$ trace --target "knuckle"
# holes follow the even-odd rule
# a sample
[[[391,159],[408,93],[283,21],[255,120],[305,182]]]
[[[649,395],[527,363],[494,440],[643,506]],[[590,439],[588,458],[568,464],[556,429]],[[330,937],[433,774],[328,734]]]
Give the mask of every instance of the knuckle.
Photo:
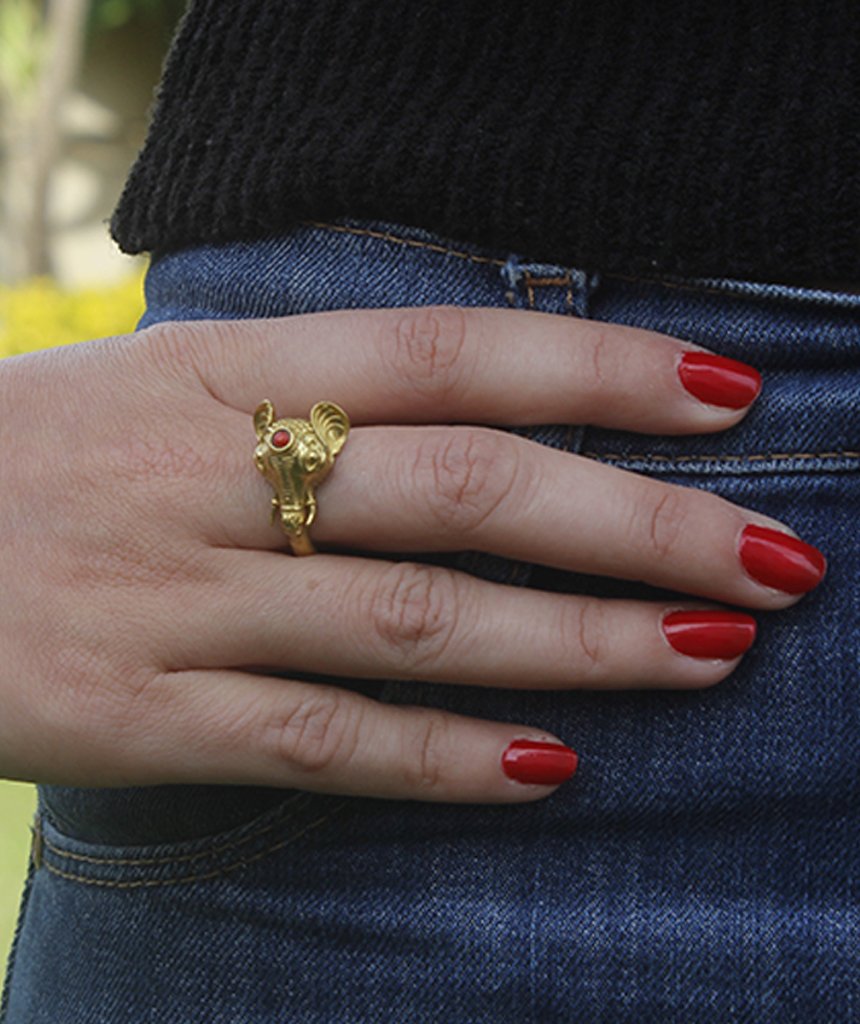
[[[431,306],[397,311],[392,334],[384,337],[383,348],[393,365],[394,379],[411,394],[418,393],[425,397],[443,400],[462,384],[467,371],[466,348],[468,314],[465,309],[454,306]]]
[[[413,483],[420,501],[426,504],[436,526],[441,525],[447,533],[455,533],[458,537],[478,529],[488,520],[510,494],[518,474],[518,450],[512,441],[499,432],[472,428],[454,428],[441,432],[435,432],[420,443],[413,466]]]
[[[291,768],[307,773],[319,773],[337,764],[341,766],[349,761],[357,749],[361,714],[357,707],[349,707],[345,694],[334,688],[319,686],[312,694],[297,701],[277,716],[270,730],[275,738],[276,757]]]
[[[450,728],[447,717],[442,713],[435,711],[424,711],[413,715],[415,722],[404,732],[404,778],[408,785],[417,789],[430,790],[437,789],[445,776],[445,767],[448,761],[449,732]]]
[[[645,548],[660,562],[668,560],[677,552],[689,514],[689,496],[680,489],[661,489],[662,493],[649,495],[645,508],[638,512],[633,532],[638,542],[644,544]]]
[[[172,321],[152,325],[139,332],[136,336],[136,343],[144,348],[150,357],[162,370],[174,372],[178,370],[194,368],[194,358],[196,354],[198,334],[191,324],[181,321]]]
[[[566,660],[577,667],[584,679],[591,682],[604,671],[606,660],[607,637],[606,606],[599,598],[578,597],[563,606],[560,634]]]
[[[618,381],[618,368],[616,364],[617,347],[607,328],[597,326],[590,335],[590,347],[591,369],[594,382],[600,389],[611,387]]]
[[[184,385],[193,384],[218,401],[223,401],[213,388],[207,367],[213,362],[213,349],[223,334],[229,330],[228,326],[217,321],[208,322],[205,332],[193,321],[171,321],[152,325],[135,334],[135,343],[141,345],[160,372],[175,380],[180,380]],[[217,344],[219,364],[235,359],[241,345]],[[234,370],[234,364],[221,367],[229,373]]]
[[[373,635],[381,641],[384,656],[398,670],[413,669],[438,659],[451,642],[459,616],[459,599],[456,575],[453,571],[416,563],[397,563],[387,571],[372,592],[369,618]]]

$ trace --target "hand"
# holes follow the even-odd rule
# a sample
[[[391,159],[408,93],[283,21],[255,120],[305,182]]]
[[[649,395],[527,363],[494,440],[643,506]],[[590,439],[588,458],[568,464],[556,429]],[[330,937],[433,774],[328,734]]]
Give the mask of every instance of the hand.
[[[684,388],[677,369],[682,354],[703,349],[653,332],[523,311],[429,307],[316,313],[275,320],[166,324],[132,335],[17,357],[0,363],[4,465],[0,504],[0,569],[4,586],[0,623],[0,776],[69,785],[116,786],[187,782],[269,785],[336,793],[443,801],[520,802],[547,796],[554,786],[518,781],[503,770],[502,758],[511,741],[561,742],[534,726],[495,723],[429,709],[389,706],[343,689],[266,675],[266,669],[521,688],[705,687],[727,677],[741,657],[693,657],[673,649],[660,623],[680,605],[562,595],[489,583],[440,567],[337,553],[337,549],[407,552],[477,549],[569,570],[640,580],[718,601],[772,611],[791,605],[824,574],[823,558],[778,523],[704,491],[667,484],[480,425],[572,422],[661,434],[714,432],[736,424],[747,411],[705,404]],[[253,465],[253,411],[263,398],[271,398],[279,416],[306,417],[313,402],[330,399],[347,409],[353,428],[331,474],[318,490],[319,512],[311,532],[320,554],[294,558],[279,527],[269,525],[270,489]],[[777,538],[789,543],[787,575],[755,558]],[[738,548],[749,523],[779,530],[748,542],[743,565]],[[737,626],[738,652],[752,642],[754,620]],[[572,758],[559,751],[557,764],[571,770]]]

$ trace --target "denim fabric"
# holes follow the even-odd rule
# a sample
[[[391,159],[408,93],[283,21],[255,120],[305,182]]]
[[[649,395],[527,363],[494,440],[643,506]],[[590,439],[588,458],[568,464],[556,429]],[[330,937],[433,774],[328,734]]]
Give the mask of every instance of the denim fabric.
[[[388,1024],[392,1022],[652,1024],[836,1024],[860,1020],[860,669],[858,665],[860,458],[860,295],[728,280],[646,280],[530,261],[525,254],[489,251],[407,226],[346,218],[327,225],[305,224],[272,241],[198,249],[155,259],[148,276],[146,325],[165,320],[280,316],[320,310],[431,304],[512,307],[643,327],[692,341],[761,369],[765,388],[749,415],[736,427],[713,435],[657,437],[570,424],[517,429],[537,441],[670,482],[706,489],[786,522],[830,559],[826,581],[789,611],[758,613],[759,638],[729,679],[705,691],[528,692],[380,680],[365,685],[381,699],[546,727],[579,751],[580,770],[547,800],[519,806],[452,805],[337,797],[256,787],[180,786],[111,790],[40,786],[36,836],[5,996],[4,1024],[252,1024]],[[687,596],[637,583],[562,572],[471,551],[424,558],[511,585],[651,600]]]

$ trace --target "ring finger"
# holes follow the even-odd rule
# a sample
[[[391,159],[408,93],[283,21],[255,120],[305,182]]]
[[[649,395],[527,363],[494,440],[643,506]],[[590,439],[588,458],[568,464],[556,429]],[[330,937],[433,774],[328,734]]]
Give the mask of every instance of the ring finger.
[[[332,473],[319,488],[320,511],[310,533],[317,543],[355,549],[399,552],[477,550],[572,571],[637,580],[715,600],[768,609],[786,608],[820,581],[825,567],[823,556],[773,519],[737,506],[708,491],[666,483],[539,444],[502,431],[479,427],[360,427],[352,431]],[[241,488],[220,491],[207,504],[206,536],[214,544],[273,549],[286,547],[284,533],[268,524],[265,499],[272,493],[251,466],[248,454]],[[242,449],[237,438],[232,450]]]

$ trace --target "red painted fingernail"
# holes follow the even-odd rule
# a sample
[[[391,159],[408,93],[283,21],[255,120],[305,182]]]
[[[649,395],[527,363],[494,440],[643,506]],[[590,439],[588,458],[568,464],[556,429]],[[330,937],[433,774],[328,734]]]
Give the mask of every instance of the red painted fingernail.
[[[743,531],[740,542],[739,555],[745,570],[758,582],[790,594],[803,593],[813,589],[822,579],[826,571],[827,562],[823,554],[816,548],[780,531],[756,525],[748,525]]]
[[[736,409],[749,405],[760,393],[762,381],[761,375],[752,367],[742,362],[713,354],[689,351],[684,353],[678,367],[679,377],[684,387],[697,398],[706,403]]]
[[[505,751],[502,757],[502,766],[506,775],[519,782],[542,785],[557,785],[571,777],[577,769],[578,757],[574,751],[563,744],[520,739],[512,742]]]
[[[671,646],[680,653],[693,657],[715,659],[733,659],[746,652],[752,644],[756,635],[756,620],[750,616],[739,612],[712,610],[693,610],[669,613],[663,620],[662,628]]]

